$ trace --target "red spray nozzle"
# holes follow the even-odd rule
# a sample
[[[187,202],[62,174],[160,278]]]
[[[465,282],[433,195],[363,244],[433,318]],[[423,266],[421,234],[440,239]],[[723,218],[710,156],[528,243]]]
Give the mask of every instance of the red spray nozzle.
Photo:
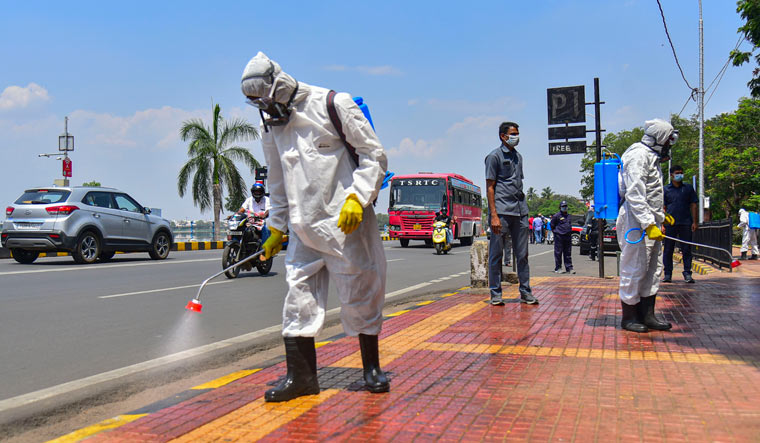
[[[734,259],[731,264],[731,267],[734,268],[735,268],[741,265],[741,263],[738,259]]]
[[[187,309],[194,312],[201,313],[202,309],[202,305],[198,299],[196,299],[198,298],[190,300],[186,306],[186,310]]]

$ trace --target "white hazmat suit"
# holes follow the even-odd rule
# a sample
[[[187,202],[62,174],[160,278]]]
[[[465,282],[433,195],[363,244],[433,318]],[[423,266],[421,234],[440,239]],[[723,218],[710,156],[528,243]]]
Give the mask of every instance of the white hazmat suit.
[[[645,122],[645,133],[641,141],[630,146],[622,156],[622,172],[618,178],[619,195],[626,200],[620,209],[616,226],[618,242],[621,248],[619,296],[624,304],[635,305],[643,298],[654,296],[658,290],[663,267],[661,254],[662,242],[647,238],[636,244],[631,244],[625,241],[625,233],[632,228],[640,228],[641,231],[631,232],[629,239],[634,241],[644,234],[646,228],[653,224],[660,227],[665,218],[663,180],[660,164],[660,152],[675,130],[670,124],[662,120],[656,119]]]
[[[749,227],[749,212],[742,207],[739,212],[739,222],[738,227],[742,228],[742,243],[740,251],[745,258],[747,253],[750,249],[753,256],[758,256],[757,234],[756,230]]]
[[[360,163],[356,166],[329,118],[326,102],[329,90],[299,82],[281,70],[280,66],[260,52],[247,64],[240,87],[247,97],[270,97],[282,104],[291,101],[293,109],[286,124],[261,129],[262,146],[268,167],[268,182],[271,204],[269,226],[290,234],[285,262],[288,290],[283,309],[283,337],[315,337],[324,324],[329,278],[335,283],[341,306],[341,319],[347,335],[377,335],[381,329],[386,277],[386,262],[372,203],[376,199],[387,168],[385,152],[372,127],[359,108],[348,94],[340,93],[335,97],[335,105],[347,141],[355,147]],[[346,235],[337,226],[342,206],[350,194],[355,194],[363,209],[363,220],[355,231]]]

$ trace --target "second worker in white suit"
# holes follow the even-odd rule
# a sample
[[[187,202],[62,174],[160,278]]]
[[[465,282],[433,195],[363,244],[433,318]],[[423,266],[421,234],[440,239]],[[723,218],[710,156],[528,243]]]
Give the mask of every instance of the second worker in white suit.
[[[671,124],[659,119],[646,121],[643,139],[630,146],[622,156],[622,171],[618,178],[618,186],[620,195],[624,200],[617,219],[618,242],[621,248],[619,293],[623,313],[621,325],[624,329],[636,332],[646,332],[650,329],[666,330],[671,328],[671,324],[660,320],[653,313],[663,267],[662,256],[662,244],[663,234],[660,228],[667,218],[668,224],[672,224],[672,218],[664,213],[664,195],[662,171],[660,164],[669,158],[670,146],[677,141],[678,135]],[[639,234],[646,236],[641,242],[633,244],[626,242],[627,231],[633,228],[640,228]],[[639,236],[631,231],[630,240],[636,240]]]
[[[387,169],[387,159],[383,148],[369,122],[348,94],[336,94],[334,104],[347,142],[355,148],[358,159],[358,166],[341,139],[328,114],[327,98],[329,90],[297,81],[260,51],[247,65],[243,74],[241,88],[249,103],[259,108],[263,122],[262,145],[267,164],[271,206],[269,219],[270,237],[264,244],[266,259],[281,250],[284,233],[289,230],[289,243],[285,260],[288,288],[283,310],[283,327],[288,373],[285,381],[265,394],[265,401],[285,401],[299,396],[319,393],[314,337],[319,333],[324,323],[329,279],[335,283],[341,306],[341,319],[346,334],[359,337],[366,385],[371,392],[387,392],[390,384],[379,366],[378,343],[385,295],[386,261],[372,202],[376,199]]]

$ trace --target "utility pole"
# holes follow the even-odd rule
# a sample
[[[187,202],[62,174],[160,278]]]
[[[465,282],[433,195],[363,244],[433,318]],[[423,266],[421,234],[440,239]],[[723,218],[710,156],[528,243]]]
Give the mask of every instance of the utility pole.
[[[702,0],[699,0],[699,87],[698,91],[699,121],[699,212],[698,212],[700,224],[704,222],[704,207],[705,203],[704,188],[704,56],[703,33]]]

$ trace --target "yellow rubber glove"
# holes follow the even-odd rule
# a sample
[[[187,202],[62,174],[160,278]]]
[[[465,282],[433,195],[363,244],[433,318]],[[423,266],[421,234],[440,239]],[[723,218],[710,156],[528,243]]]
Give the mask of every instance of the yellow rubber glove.
[[[265,252],[258,258],[262,261],[265,261],[272,257],[281,251],[283,243],[285,239],[284,233],[274,228],[270,227],[270,235],[267,239],[262,246]]]
[[[347,198],[341,210],[337,226],[340,228],[343,233],[347,235],[353,232],[359,225],[362,221],[363,215],[363,208],[355,194],[350,194]]]
[[[665,213],[665,218],[663,224],[666,225],[671,226],[675,224],[675,221],[673,216],[669,214]]]
[[[663,240],[664,236],[662,232],[655,224],[650,224],[646,229],[646,235],[651,239],[656,241],[660,241]]]

